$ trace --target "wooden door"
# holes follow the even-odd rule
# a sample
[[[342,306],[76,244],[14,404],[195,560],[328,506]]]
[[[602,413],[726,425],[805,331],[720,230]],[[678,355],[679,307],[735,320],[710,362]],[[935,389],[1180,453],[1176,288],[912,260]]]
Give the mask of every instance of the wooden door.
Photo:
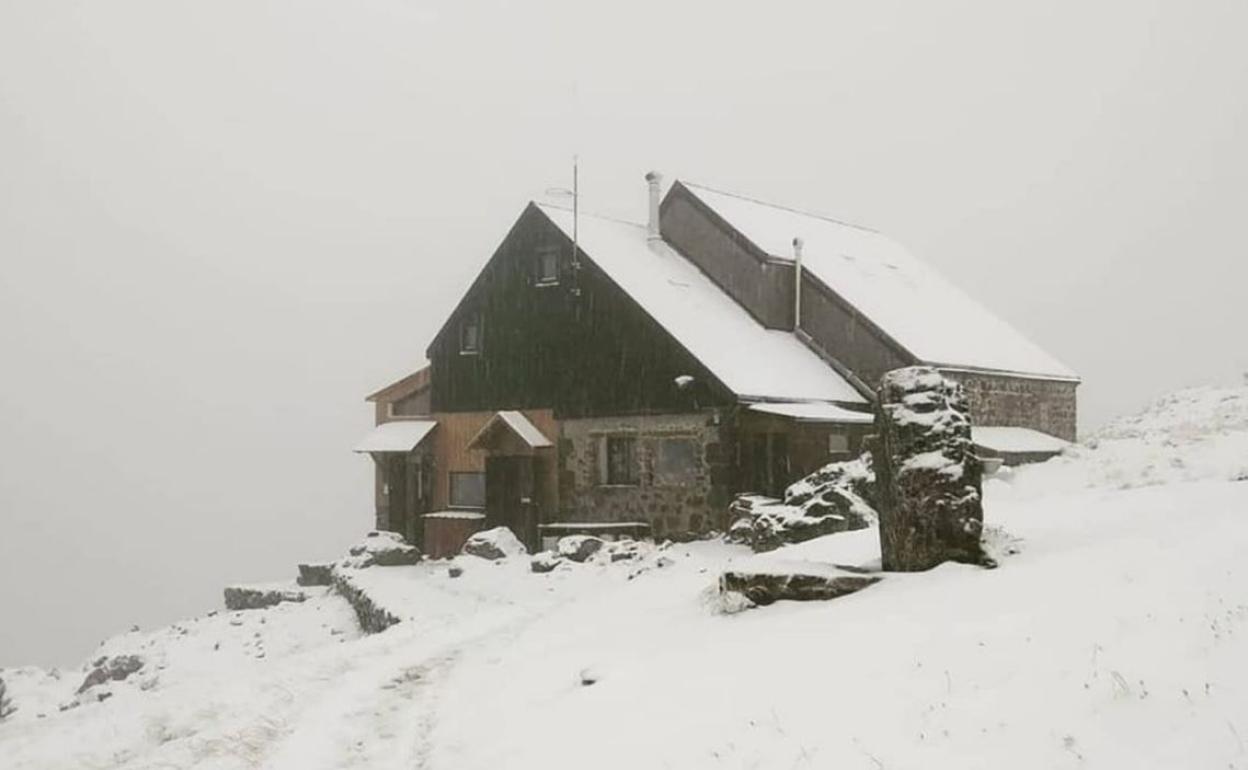
[[[408,516],[408,471],[406,459],[406,455],[401,453],[388,453],[387,480],[388,489],[387,502],[388,506],[387,529],[402,534],[406,537],[407,533],[406,529]]]
[[[533,496],[533,462],[530,456],[491,456],[486,459],[486,527],[507,526],[531,551],[537,544],[537,526]]]

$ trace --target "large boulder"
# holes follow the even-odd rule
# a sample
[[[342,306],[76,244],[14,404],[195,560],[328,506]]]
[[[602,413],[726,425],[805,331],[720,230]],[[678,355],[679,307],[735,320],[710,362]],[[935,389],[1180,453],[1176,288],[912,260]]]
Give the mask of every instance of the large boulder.
[[[93,662],[91,669],[78,689],[76,693],[81,694],[89,688],[112,681],[121,681],[143,668],[144,660],[138,655],[119,655],[111,657],[101,657]]]
[[[878,482],[878,508],[883,569],[893,571],[922,571],[949,560],[970,563],[987,563],[980,543],[983,526],[982,491],[982,465],[974,452],[968,401],[962,386],[929,367],[909,367],[885,373],[877,397],[875,471]]]
[[[415,546],[407,543],[401,534],[388,531],[371,531],[362,541],[350,547],[349,556],[344,562],[345,567],[366,568],[372,566],[400,566],[416,564],[421,558],[420,550]]]
[[[832,533],[864,528],[877,517],[873,507],[875,495],[871,455],[866,454],[853,460],[828,464],[787,488],[783,501],[756,495],[742,495],[733,502],[732,511],[735,517],[728,534],[728,540],[750,545],[756,552],[770,551],[784,544],[801,542]]]
[[[466,540],[462,548],[462,553],[489,560],[498,560],[513,556],[520,556],[527,555],[528,551],[524,545],[508,527],[500,526],[491,529],[475,533]]]

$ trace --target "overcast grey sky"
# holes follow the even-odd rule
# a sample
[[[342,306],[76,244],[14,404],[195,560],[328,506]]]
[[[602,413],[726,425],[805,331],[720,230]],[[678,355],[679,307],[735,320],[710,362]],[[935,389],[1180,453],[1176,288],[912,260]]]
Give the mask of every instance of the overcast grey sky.
[[[0,3],[0,665],[77,662],[102,638],[133,623],[152,625],[217,606],[224,582],[290,577],[296,560],[332,557],[371,525],[370,462],[347,451],[371,423],[363,395],[420,365],[426,341],[529,198],[568,181],[571,154],[580,152],[585,208],[641,220],[648,168],[870,225],[894,236],[1081,373],[1081,426],[1086,429],[1178,386],[1239,379],[1248,368],[1244,210],[1248,209],[1248,2],[1225,1],[754,3],[506,3],[290,0],[10,0]]]

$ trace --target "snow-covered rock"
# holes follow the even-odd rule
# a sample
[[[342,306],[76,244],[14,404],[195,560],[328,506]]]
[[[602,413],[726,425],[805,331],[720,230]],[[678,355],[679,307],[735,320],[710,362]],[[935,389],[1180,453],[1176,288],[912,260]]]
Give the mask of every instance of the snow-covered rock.
[[[419,562],[421,555],[420,550],[415,546],[410,544],[398,533],[386,531],[371,531],[362,541],[350,547],[348,558],[340,562],[345,566],[355,568],[366,568],[372,566],[395,566],[410,565]]]
[[[880,575],[858,574],[840,569],[808,564],[790,566],[778,565],[773,567],[735,568],[720,574],[719,589],[722,594],[740,594],[759,606],[765,606],[780,600],[793,600],[802,601],[831,599],[853,593],[880,581]]]
[[[548,573],[554,571],[558,566],[566,561],[556,553],[549,551],[544,551],[534,555],[530,561],[530,568],[533,573]]]
[[[328,586],[332,584],[332,563],[302,563],[297,565],[299,574],[296,580],[298,585],[306,587]]]
[[[267,584],[229,586],[224,589],[224,601],[226,609],[235,611],[267,608],[286,602],[304,602],[308,595],[302,590],[287,583]]]
[[[528,553],[527,549],[509,528],[504,525],[491,529],[475,533],[469,537],[462,547],[462,553],[489,560],[496,560],[514,556],[522,556]]]
[[[109,657],[100,657],[93,662],[92,667],[77,690],[77,694],[81,694],[90,688],[113,681],[123,681],[131,675],[139,671],[144,665],[144,659],[138,655],[128,654]]]
[[[923,571],[949,560],[973,563],[985,562],[980,540],[983,528],[982,465],[974,451],[968,401],[963,387],[931,367],[908,367],[885,373],[878,392],[876,426],[879,437],[874,459],[877,486],[881,549],[884,568],[891,571]]]
[[[864,528],[877,519],[872,504],[875,478],[869,453],[853,460],[831,463],[789,486],[782,501],[755,495],[741,495],[733,502],[732,511],[736,517],[728,533],[728,540],[749,545],[757,552],[770,551],[784,544],[801,542],[828,534]]]
[[[579,563],[587,560],[603,548],[604,540],[590,535],[570,535],[559,539],[556,548],[556,553],[562,557]]]

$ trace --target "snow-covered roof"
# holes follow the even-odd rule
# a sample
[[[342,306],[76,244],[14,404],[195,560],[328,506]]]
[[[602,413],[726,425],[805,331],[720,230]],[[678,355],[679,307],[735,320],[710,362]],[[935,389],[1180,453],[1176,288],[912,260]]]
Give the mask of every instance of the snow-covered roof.
[[[865,403],[864,399],[850,384],[790,332],[765,329],[699,269],[663,242],[648,240],[646,226],[583,214],[579,215],[579,248],[646,312],[738,397],[752,399]],[[572,234],[572,212],[559,207],[541,204],[537,207],[571,238]]]
[[[1058,453],[1070,446],[1068,442],[1037,430],[1020,427],[988,426],[972,426],[972,439],[975,444],[986,449],[1007,453]]]
[[[787,417],[799,422],[846,424],[869,424],[874,421],[873,413],[853,411],[833,404],[812,402],[763,402],[753,404],[749,408],[753,411]]]
[[[468,443],[468,448],[474,448],[500,424],[504,425],[521,440],[531,448],[535,449],[552,447],[553,443],[526,417],[520,411],[499,411],[493,416],[486,423]]]
[[[793,238],[803,238],[803,266],[919,360],[929,364],[990,370],[1065,379],[1078,379],[1075,373],[892,240],[876,231],[681,181],[688,190],[772,259],[793,260]]]
[[[356,452],[410,452],[437,426],[436,421],[424,420],[396,420],[378,425],[352,450]]]

